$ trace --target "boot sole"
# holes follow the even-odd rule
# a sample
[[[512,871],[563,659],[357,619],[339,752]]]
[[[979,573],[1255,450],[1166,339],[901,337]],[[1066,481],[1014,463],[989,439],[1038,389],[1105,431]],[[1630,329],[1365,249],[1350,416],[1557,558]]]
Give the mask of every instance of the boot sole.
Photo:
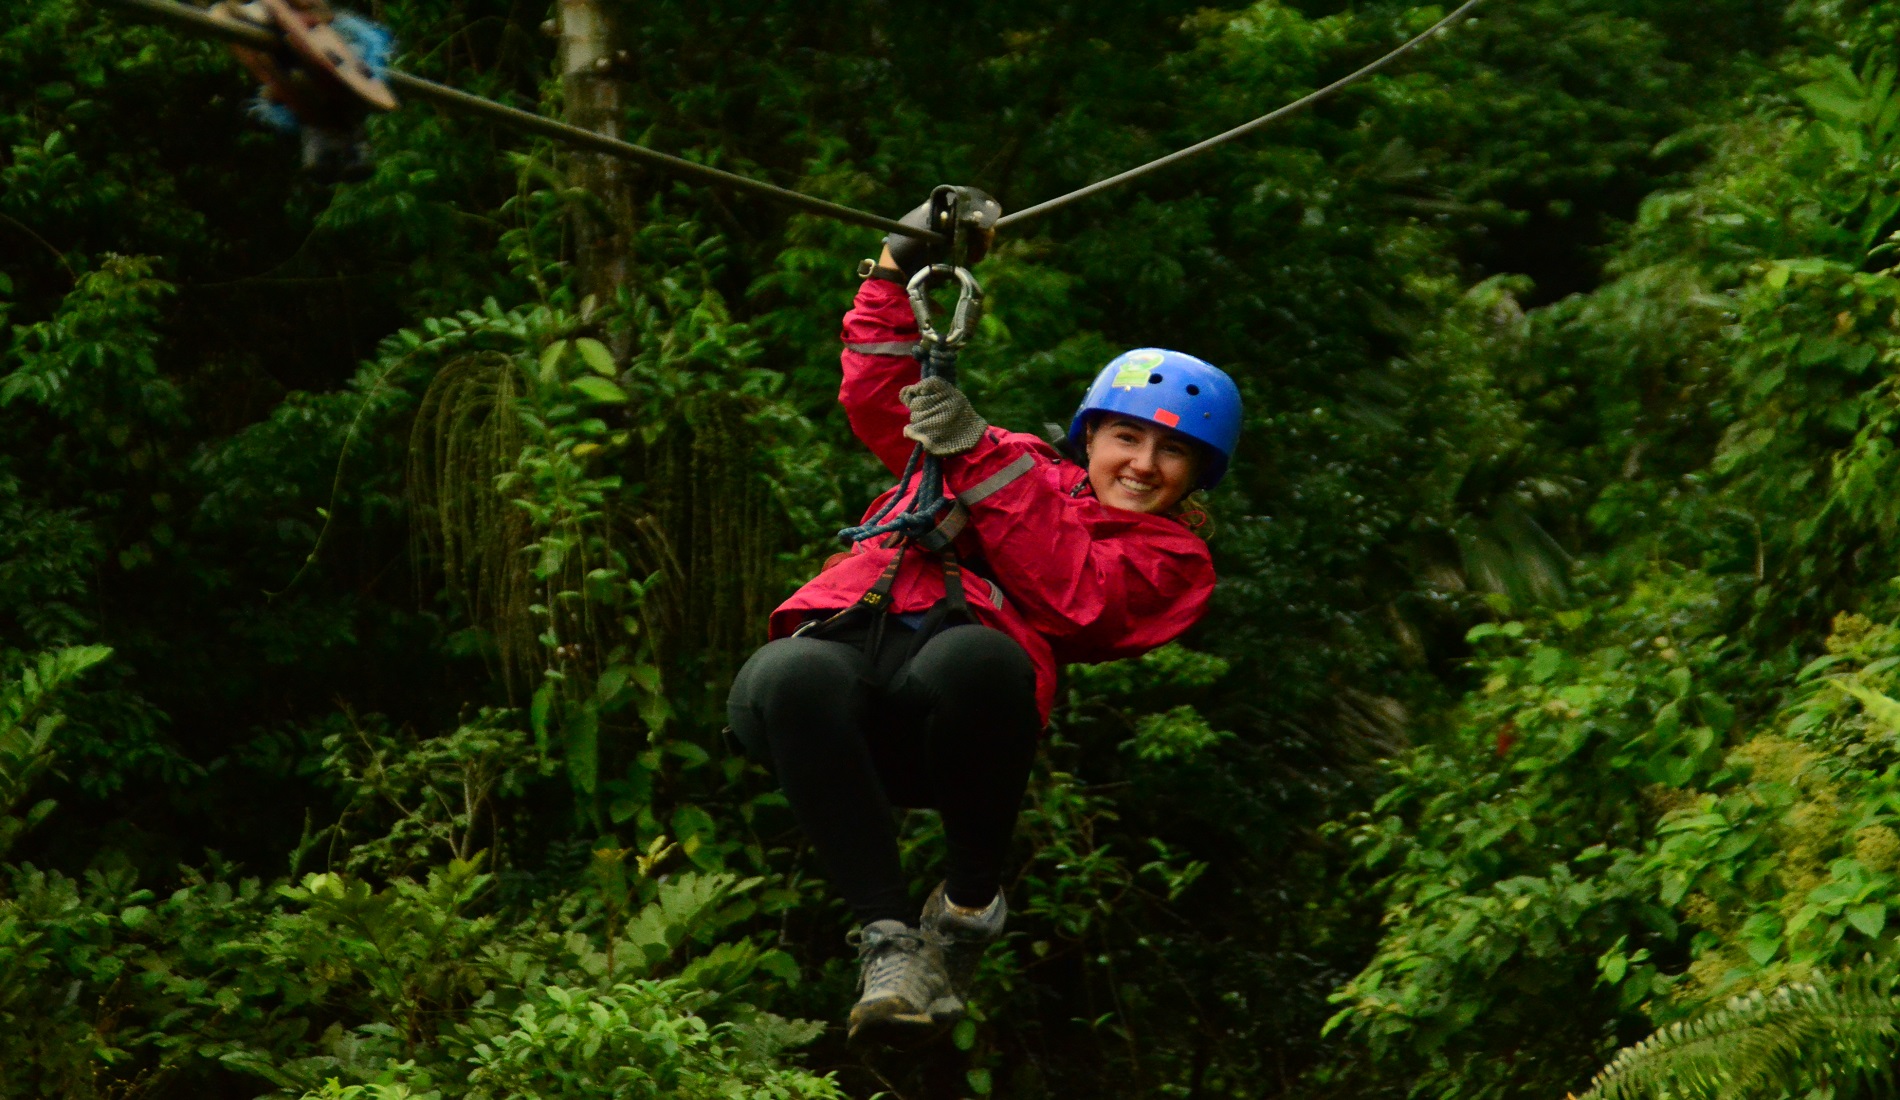
[[[961,1020],[965,1014],[963,1003],[953,996],[936,999],[925,1012],[901,1011],[901,1002],[892,1005],[893,1011],[884,1011],[883,1006],[891,1002],[881,1002],[866,1006],[870,1011],[861,1013],[854,1007],[848,1027],[847,1040],[852,1043],[886,1041],[914,1036],[921,1037],[928,1033],[937,1031]]]

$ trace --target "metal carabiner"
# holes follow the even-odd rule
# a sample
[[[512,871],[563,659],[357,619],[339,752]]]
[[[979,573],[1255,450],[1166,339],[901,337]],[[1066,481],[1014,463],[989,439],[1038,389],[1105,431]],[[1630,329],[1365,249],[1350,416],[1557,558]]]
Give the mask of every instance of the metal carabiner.
[[[948,349],[959,349],[965,344],[980,319],[983,291],[973,275],[965,268],[936,263],[921,269],[911,279],[907,287],[919,329],[920,339],[925,346],[936,346]],[[932,325],[930,305],[927,290],[933,276],[955,277],[959,284],[958,300],[952,312],[951,328],[948,334],[939,334]]]

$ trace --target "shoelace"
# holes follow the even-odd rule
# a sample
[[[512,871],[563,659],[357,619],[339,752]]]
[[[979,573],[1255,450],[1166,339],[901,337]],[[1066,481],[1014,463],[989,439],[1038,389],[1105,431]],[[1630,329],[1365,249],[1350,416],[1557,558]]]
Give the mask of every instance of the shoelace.
[[[918,957],[926,946],[923,936],[917,932],[908,931],[883,935],[874,940],[859,939],[860,957],[866,961],[863,979],[864,997],[895,995],[920,1008],[930,1000],[929,993],[916,969]]]

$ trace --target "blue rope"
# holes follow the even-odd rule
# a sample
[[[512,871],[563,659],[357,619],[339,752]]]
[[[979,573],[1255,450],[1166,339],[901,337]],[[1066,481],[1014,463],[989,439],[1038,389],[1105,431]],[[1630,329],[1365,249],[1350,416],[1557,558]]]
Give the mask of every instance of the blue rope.
[[[919,538],[933,529],[941,513],[953,505],[955,501],[944,496],[941,462],[938,456],[926,453],[920,443],[913,450],[890,498],[883,507],[864,524],[842,530],[837,535],[842,542],[852,544],[896,533],[908,540]],[[921,378],[939,377],[954,381],[957,350],[933,344],[921,357]],[[917,474],[921,465],[921,479],[908,509],[893,518],[885,520],[903,497],[913,475]]]
[[[935,525],[939,514],[954,503],[951,499],[940,497],[936,504],[921,511],[907,511],[885,523],[864,525],[839,531],[839,539],[849,543],[855,543],[897,532],[907,539],[914,539],[928,533]]]
[[[897,483],[883,507],[865,523],[864,527],[875,525],[886,519],[902,499],[911,479],[916,473],[924,452],[921,444],[913,447],[904,469]]]

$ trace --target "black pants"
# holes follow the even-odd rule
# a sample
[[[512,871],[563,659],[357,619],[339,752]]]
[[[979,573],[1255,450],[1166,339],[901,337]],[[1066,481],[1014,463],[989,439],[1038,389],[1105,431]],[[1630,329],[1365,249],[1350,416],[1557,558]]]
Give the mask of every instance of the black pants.
[[[771,642],[752,655],[735,680],[728,703],[731,727],[751,755],[772,767],[801,826],[860,923],[892,918],[915,925],[917,912],[901,872],[892,807],[934,808],[941,814],[947,845],[947,894],[959,905],[984,906],[995,896],[1035,748],[1038,726],[1033,667],[1021,647],[1001,631],[963,624],[936,633],[900,666],[872,670],[859,643],[796,636]],[[912,634],[894,622],[882,648],[887,667],[912,644]]]

